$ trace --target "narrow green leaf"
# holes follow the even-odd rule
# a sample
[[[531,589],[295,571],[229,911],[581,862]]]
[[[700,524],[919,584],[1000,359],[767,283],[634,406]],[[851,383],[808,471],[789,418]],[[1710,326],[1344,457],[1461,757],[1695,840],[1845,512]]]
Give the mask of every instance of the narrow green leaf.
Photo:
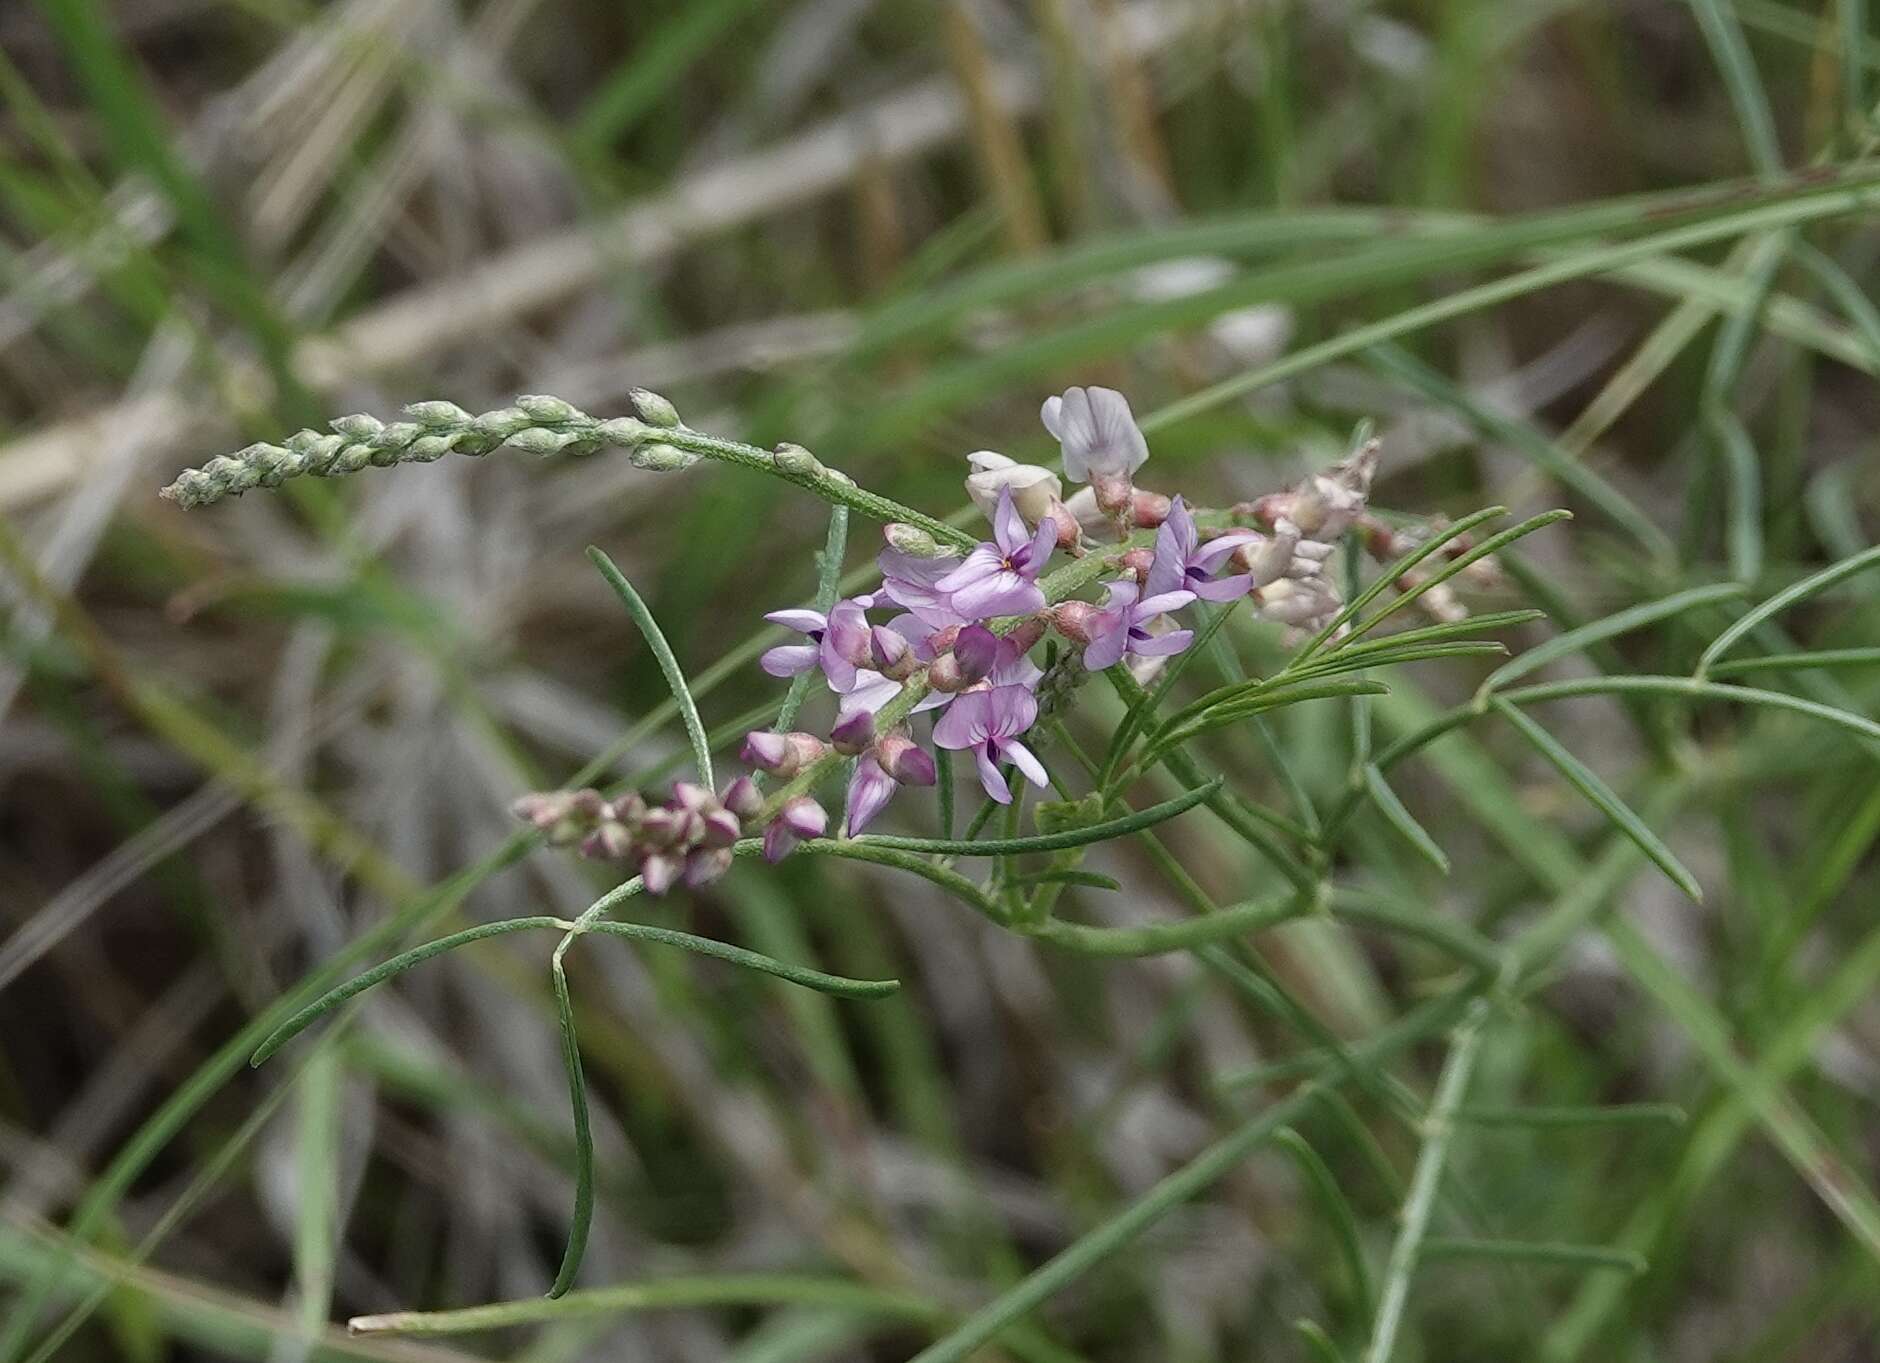
[[[1293,1327],[1312,1354],[1321,1363],[1346,1363],[1344,1356],[1327,1332],[1312,1319],[1302,1318],[1293,1322]]]
[[[845,841],[857,846],[921,853],[974,856],[1015,855],[1072,848],[1121,837],[1175,817],[1211,798],[1223,785],[1222,777],[1174,798],[1115,819],[1055,833],[991,839],[933,839],[887,835],[866,835]],[[820,839],[804,842],[804,848],[818,848],[838,840]]]
[[[1799,603],[1880,562],[1880,544],[1830,566],[1777,593],[1752,609],[1717,636],[1702,654],[1693,675],[1701,680],[1716,660],[1763,622]]]
[[[1129,708],[1111,741],[1098,784],[1106,788],[1133,739],[1195,658],[1199,656],[1216,637],[1229,620],[1236,606],[1247,598],[1241,597],[1214,612],[1189,646],[1168,664],[1162,677],[1153,691],[1145,691]]]
[[[557,1300],[534,1298],[439,1312],[401,1312],[355,1317],[347,1323],[350,1334],[364,1336],[435,1337],[605,1315],[710,1307],[805,1306],[918,1320],[943,1319],[943,1309],[910,1294],[844,1279],[803,1275],[751,1273],[660,1279],[573,1291]]]
[[[1382,683],[1370,680],[1330,681],[1285,686],[1255,693],[1246,700],[1211,708],[1177,729],[1162,728],[1139,760],[1145,768],[1174,748],[1202,734],[1268,711],[1314,700],[1353,696],[1384,695],[1390,689]]]
[[[1303,897],[1289,894],[1282,899],[1248,902],[1190,918],[1131,927],[1096,927],[1052,919],[1026,930],[1029,935],[1056,946],[1093,956],[1134,957],[1169,953],[1250,934],[1309,914],[1311,905]]]
[[[1522,538],[1559,521],[1571,519],[1572,513],[1562,508],[1536,515],[1485,540],[1439,568],[1413,586],[1388,601],[1375,613],[1354,625],[1341,646],[1363,635],[1394,613],[1409,606],[1426,593],[1454,577],[1475,563]]]
[[[1446,876],[1451,869],[1446,854],[1403,804],[1375,764],[1367,763],[1362,770],[1366,789],[1385,820],[1409,843],[1411,847]]]
[[[1855,648],[1774,654],[1718,663],[1709,669],[1709,676],[1720,678],[1760,671],[1800,671],[1827,668],[1866,666],[1880,664],[1880,647]]]
[[[573,1123],[575,1167],[575,1199],[565,1251],[555,1280],[547,1295],[551,1299],[562,1297],[572,1287],[584,1255],[592,1218],[594,1198],[592,1133],[583,1071],[571,1001],[563,964],[564,953],[574,938],[570,935],[557,947],[552,960],[552,974],[564,1063],[567,1075]]]
[[[1385,592],[1408,571],[1478,525],[1506,514],[1507,507],[1493,506],[1478,511],[1457,522],[1440,528],[1427,540],[1382,569],[1374,580],[1353,598],[1295,654],[1295,664],[1313,654],[1322,645],[1336,636],[1339,629],[1356,618],[1361,610]]]
[[[548,916],[532,916],[497,921],[453,933],[400,954],[330,990],[285,1020],[260,1043],[251,1056],[250,1064],[258,1067],[319,1016],[349,999],[435,956],[484,938],[525,930],[568,927],[565,920]]]
[[[854,998],[877,998],[896,992],[901,986],[899,979],[863,980],[833,975],[785,962],[724,942],[654,925],[606,919],[598,919],[585,925],[585,931],[678,947],[785,980],[820,992]]]
[[[1356,1216],[1331,1170],[1307,1141],[1294,1128],[1286,1127],[1276,1133],[1275,1144],[1292,1158],[1335,1234],[1367,1325],[1374,1302],[1373,1286],[1364,1255]]]
[[[1880,739],[1880,723],[1840,708],[1775,691],[1705,681],[1695,677],[1638,675],[1575,679],[1536,684],[1507,693],[1507,699],[1521,703],[1583,695],[1630,692],[1670,694],[1732,702],[1805,714],[1872,739]]]
[[[1761,467],[1763,462],[1741,420],[1725,406],[1715,405],[1706,410],[1705,424],[1723,461],[1729,489],[1728,519],[1726,525],[1726,552],[1733,579],[1751,585],[1761,576],[1763,557],[1761,525],[1762,513]]]
[[[610,558],[597,547],[589,546],[587,555],[624,604],[655,657],[668,685],[691,743],[699,781],[709,788],[716,788],[706,732],[684,674],[649,608]]]
[[[1422,1253],[1423,1260],[1458,1259],[1491,1259],[1621,1271],[1636,1275],[1647,1269],[1645,1258],[1635,1253],[1598,1246],[1561,1243],[1447,1237],[1432,1237],[1423,1242]]]
[[[1504,698],[1496,697],[1490,702],[1526,738],[1528,742],[1676,884],[1687,896],[1701,903],[1703,896],[1700,884],[1663,843],[1605,782],[1534,720]]]
[[[1681,1126],[1688,1120],[1684,1108],[1668,1103],[1636,1103],[1604,1106],[1523,1106],[1503,1107],[1465,1106],[1458,1111],[1455,1119],[1472,1125],[1485,1127],[1576,1128],[1588,1126],[1658,1124]]]
[[[1595,644],[1667,618],[1677,617],[1706,605],[1742,596],[1747,588],[1737,582],[1698,587],[1628,608],[1559,635],[1521,653],[1492,672],[1480,688],[1486,693],[1568,655],[1576,654]]]
[[[1119,893],[1123,888],[1121,882],[1110,876],[1090,871],[1071,869],[1054,869],[1017,876],[1008,882],[1016,886],[1044,884],[1069,884]]]
[[[1479,975],[1490,978],[1500,974],[1505,964],[1497,944],[1449,916],[1403,906],[1377,893],[1354,887],[1342,886],[1334,888],[1329,902],[1333,917],[1383,931],[1421,939],[1472,968]]]

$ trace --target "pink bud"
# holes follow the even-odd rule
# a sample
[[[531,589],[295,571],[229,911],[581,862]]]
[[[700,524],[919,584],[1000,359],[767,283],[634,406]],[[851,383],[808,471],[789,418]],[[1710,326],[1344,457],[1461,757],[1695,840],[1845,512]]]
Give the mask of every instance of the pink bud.
[[[1060,603],[1051,612],[1053,624],[1058,631],[1073,642],[1088,644],[1093,640],[1092,624],[1101,611],[1094,603],[1073,600]]]
[[[698,889],[723,876],[731,867],[734,855],[727,849],[721,848],[710,850],[695,850],[686,858],[683,874],[684,883],[690,888]]]
[[[777,817],[797,838],[811,838],[821,836],[827,828],[828,818],[827,813],[817,801],[808,796],[797,796],[785,802]]]
[[[683,868],[683,864],[679,858],[665,853],[655,853],[646,857],[641,868],[641,874],[647,894],[661,895],[667,892],[677,880]]]
[[[1091,481],[1099,508],[1110,516],[1118,516],[1130,510],[1134,489],[1127,473],[1108,473],[1095,476]]]
[[[728,784],[720,798],[722,805],[741,820],[750,818],[762,809],[763,797],[755,781],[750,776],[739,776]]]
[[[741,822],[737,816],[728,810],[722,808],[702,815],[703,830],[701,839],[706,847],[727,848],[737,841],[742,832]]]
[[[1121,565],[1124,570],[1134,575],[1139,584],[1145,583],[1154,561],[1154,551],[1147,547],[1139,547],[1126,551],[1120,558]]]
[[[1030,651],[1045,635],[1045,625],[1047,621],[1043,615],[1035,615],[1029,619],[1019,620],[1019,624],[1006,637],[1006,648],[1013,650],[1013,656]]]
[[[947,652],[935,659],[928,669],[929,686],[935,691],[947,694],[956,693],[969,684],[953,652]]]
[[[716,806],[716,800],[709,788],[694,783],[680,781],[673,784],[673,798],[676,805],[689,810],[700,811]]]
[[[680,844],[683,840],[685,812],[668,807],[660,807],[648,811],[641,824],[641,839],[650,846],[670,846]]]
[[[613,822],[602,822],[582,841],[580,850],[583,855],[596,860],[618,861],[624,859],[632,850],[633,840],[629,832],[623,825]]]
[[[1146,529],[1157,528],[1167,520],[1172,506],[1171,499],[1163,494],[1138,490],[1133,495],[1131,510],[1134,523],[1137,527]]]
[[[911,739],[903,735],[894,734],[881,739],[875,747],[876,760],[885,772],[901,784],[925,787],[934,785],[937,779],[937,772],[933,757]]]
[[[1072,550],[1078,548],[1083,538],[1082,527],[1074,514],[1061,502],[1054,502],[1050,508],[1049,515],[1057,530],[1057,547],[1063,550]]]
[[[898,632],[882,626],[874,626],[870,634],[870,666],[892,680],[904,680],[916,670],[918,663],[906,638]]]
[[[512,802],[511,811],[513,815],[540,830],[548,830],[568,816],[571,811],[572,801],[570,796],[561,792],[537,792],[523,795]]]
[[[865,709],[855,711],[840,719],[830,733],[831,742],[836,751],[846,756],[857,756],[874,742],[875,724],[873,713]]]
[[[790,755],[790,745],[785,735],[771,731],[751,731],[746,735],[741,751],[741,760],[750,765],[774,774],[788,776],[783,768]]]

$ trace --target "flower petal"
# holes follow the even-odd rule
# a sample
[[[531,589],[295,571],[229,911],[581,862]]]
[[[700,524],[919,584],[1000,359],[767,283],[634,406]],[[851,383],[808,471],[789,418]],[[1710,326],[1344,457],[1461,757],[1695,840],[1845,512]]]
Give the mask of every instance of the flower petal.
[[[848,788],[846,803],[846,831],[848,836],[854,837],[886,807],[898,787],[896,783],[882,768],[871,752],[859,760]]]
[[[1013,739],[1001,744],[1001,755],[1016,766],[1019,771],[1034,785],[1045,788],[1049,782],[1048,774],[1040,761],[1023,742]]]
[[[999,804],[1010,804],[1013,798],[1008,785],[990,753],[990,744],[982,743],[974,748],[977,769],[982,785],[989,797]]]
[[[1028,533],[1024,520],[1015,506],[1010,486],[1001,486],[992,520],[995,541],[1005,558],[1014,555],[1028,543]]]
[[[1180,609],[1192,603],[1195,598],[1193,590],[1184,589],[1170,590],[1146,597],[1136,602],[1131,612],[1134,619],[1138,622]]]
[[[1198,599],[1216,603],[1233,600],[1246,594],[1251,588],[1253,579],[1251,573],[1197,582],[1191,579],[1190,588]]]
[[[759,660],[760,667],[767,673],[776,677],[791,677],[814,668],[818,663],[819,647],[815,644],[798,644],[773,647],[762,654]]]
[[[1141,656],[1158,657],[1182,652],[1190,646],[1194,636],[1191,630],[1181,629],[1143,639],[1131,639],[1130,651]]]
[[[1124,655],[1129,641],[1127,627],[1121,616],[1101,617],[1094,623],[1098,631],[1084,652],[1083,663],[1087,671],[1100,672],[1120,661]]]
[[[1010,738],[1028,731],[1036,721],[1038,710],[1037,700],[1030,690],[1022,686],[1008,685],[994,688],[984,694],[987,698],[987,733],[995,737]]]
[[[984,741],[989,735],[989,691],[964,692],[954,698],[954,702],[934,726],[933,740],[938,747],[954,750],[966,749]]]
[[[797,632],[806,634],[826,628],[826,616],[821,612],[809,609],[793,608],[770,612],[763,616],[766,620]]]
[[[973,619],[1032,614],[1044,609],[1046,603],[1042,590],[1015,572],[1002,571],[996,575],[984,579],[952,593],[954,607],[963,615]]]

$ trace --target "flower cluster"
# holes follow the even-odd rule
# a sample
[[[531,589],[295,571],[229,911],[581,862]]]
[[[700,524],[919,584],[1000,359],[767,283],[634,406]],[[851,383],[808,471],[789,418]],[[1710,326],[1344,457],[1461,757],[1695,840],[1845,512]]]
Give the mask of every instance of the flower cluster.
[[[935,756],[914,733],[921,724],[933,749],[971,754],[979,782],[991,801],[1013,803],[1013,775],[1042,788],[1049,774],[1025,738],[1089,673],[1123,665],[1141,681],[1195,639],[1177,614],[1195,603],[1250,602],[1256,614],[1297,632],[1322,630],[1341,610],[1341,595],[1325,569],[1337,541],[1355,528],[1370,552],[1399,554],[1413,532],[1390,528],[1366,510],[1379,453],[1376,442],[1288,490],[1199,518],[1183,499],[1138,487],[1135,479],[1150,450],[1124,396],[1110,389],[1073,387],[1043,404],[1042,422],[1061,447],[1061,473],[984,450],[969,454],[966,491],[989,522],[989,537],[963,553],[947,551],[926,528],[887,524],[875,588],[820,609],[784,608],[765,617],[796,636],[761,655],[762,670],[778,678],[818,675],[836,701],[828,734],[758,730],[745,735],[740,758],[754,770],[719,793],[681,782],[658,808],[635,793],[609,800],[592,791],[527,796],[516,810],[557,842],[637,869],[650,893],[708,882],[727,870],[739,838],[760,835],[764,856],[779,861],[800,841],[825,836],[831,821],[812,788],[842,758],[850,763],[842,833],[860,834],[903,786],[933,786],[939,774]],[[1102,570],[1071,576],[1100,590],[1100,599],[1048,599],[1042,583],[1058,554]],[[1053,632],[1071,648],[1049,677],[1030,655]],[[1439,613],[1457,608],[1451,595],[1429,592],[1420,600]],[[766,776],[787,784],[767,799],[758,783]]]
[[[1176,625],[1175,613],[1197,601],[1223,603],[1247,596],[1263,617],[1315,629],[1338,610],[1341,598],[1323,569],[1333,544],[1363,512],[1377,457],[1375,445],[1293,490],[1244,509],[1245,524],[1204,534],[1184,500],[1136,487],[1134,476],[1149,456],[1147,441],[1122,393],[1093,386],[1071,389],[1043,404],[1043,424],[1061,445],[1062,474],[985,450],[968,455],[967,493],[990,522],[990,537],[963,555],[948,554],[913,527],[890,525],[877,563],[882,579],[873,591],[837,602],[826,611],[786,608],[765,617],[801,637],[765,652],[760,665],[777,678],[817,672],[838,701],[828,744],[808,733],[748,735],[743,756],[755,768],[788,780],[832,750],[856,759],[847,792],[845,832],[852,837],[878,815],[901,785],[932,785],[936,765],[908,731],[915,716],[933,714],[931,741],[938,749],[971,752],[982,788],[997,803],[1014,799],[1008,768],[1039,787],[1047,784],[1046,770],[1022,737],[1038,722],[1041,669],[1028,655],[1050,629],[1075,646],[1083,669],[1096,672],[1120,663],[1144,672],[1189,646],[1194,632]],[[1112,555],[1116,574],[1102,586],[1103,600],[1048,602],[1039,582],[1055,553]],[[906,717],[878,732],[874,717],[917,676],[925,690]],[[1154,542],[1129,548],[1125,542],[1150,529]],[[1064,481],[1084,485],[1066,500]]]
[[[680,881],[695,889],[721,876],[731,866],[732,847],[744,833],[745,822],[761,810],[764,798],[749,776],[736,778],[718,796],[702,785],[675,782],[669,802],[653,807],[636,791],[609,800],[595,789],[525,794],[512,805],[515,815],[545,833],[551,845],[577,846],[584,856],[628,865],[641,875],[647,892],[660,895]],[[815,836],[823,830],[820,824],[805,836]]]

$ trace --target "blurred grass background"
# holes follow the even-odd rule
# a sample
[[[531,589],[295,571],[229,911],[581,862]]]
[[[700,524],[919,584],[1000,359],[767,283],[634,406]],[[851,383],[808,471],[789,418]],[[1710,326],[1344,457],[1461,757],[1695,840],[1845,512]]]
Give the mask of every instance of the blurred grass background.
[[[1880,44],[1863,3],[1731,0],[981,0],[977,3],[519,0],[19,0],[0,9],[0,564],[8,601],[0,663],[0,1357],[898,1360],[1287,1088],[1313,1043],[1178,957],[1100,964],[1048,956],[906,880],[808,861],[734,876],[661,915],[790,959],[910,982],[888,1002],[845,1004],[607,943],[573,962],[597,1125],[601,1198],[584,1283],[732,1283],[783,1270],[872,1284],[874,1307],[787,1291],[726,1306],[615,1312],[430,1344],[348,1339],[329,1319],[538,1295],[552,1276],[570,1194],[566,1098],[540,952],[499,942],[436,962],[377,995],[352,1023],[252,1074],[228,1038],[346,944],[445,902],[450,922],[577,909],[607,882],[557,855],[520,856],[505,806],[606,752],[613,777],[670,771],[685,755],[655,664],[580,551],[600,544],[638,583],[725,731],[776,693],[750,662],[759,613],[809,596],[825,509],[790,489],[714,467],[650,476],[615,460],[446,459],[185,514],[151,495],[181,465],[333,415],[440,396],[480,410],[533,390],[613,414],[634,385],[665,392],[695,426],[763,443],[794,439],[867,485],[940,514],[959,506],[967,450],[1045,457],[1038,401],[1070,381],[1114,384],[1147,413],[1201,390],[1225,400],[1166,413],[1144,481],[1215,505],[1268,491],[1336,454],[1361,416],[1385,437],[1379,504],[1415,515],[1570,505],[1579,519],[1524,546],[1505,601],[1549,610],[1520,645],[1686,586],[1736,579],[1759,598],[1871,543],[1880,489],[1872,152]],[[1400,797],[1449,857],[1445,876],[1370,814],[1353,825],[1345,867],[1498,938],[1566,902],[1602,915],[1483,1049],[1473,1103],[1677,1102],[1685,1126],[1465,1129],[1451,1152],[1442,1233],[1614,1245],[1648,1256],[1638,1278],[1540,1263],[1430,1262],[1418,1276],[1399,1359],[1880,1359],[1878,782],[1864,746],[1796,720],[1648,699],[1549,706],[1552,730],[1659,828],[1707,892],[1685,902],[1504,726],[1472,725],[1393,774]],[[1356,1350],[1366,1306],[1350,1250],[1379,1273],[1420,1138],[1389,1103],[1355,1090],[1067,1291],[994,1358],[1319,1359],[1302,1317]],[[1314,922],[1262,939],[1285,988],[1338,1036],[1372,1034],[1434,992],[1445,967],[1416,947]],[[1305,706],[1277,725],[1296,791],[1257,745],[1223,750],[1248,794],[1322,808],[1345,788],[1351,739],[1339,708]],[[1880,592],[1859,576],[1758,636],[1764,652],[1880,643]],[[1594,653],[1599,668],[1681,671],[1737,608],[1713,601]],[[1165,831],[1197,880],[1242,899],[1273,874],[1198,818]],[[1487,667],[1423,666],[1372,709],[1386,739],[1471,694]],[[1127,844],[1098,859],[1127,889],[1078,910],[1131,922],[1179,908]],[[1745,678],[1871,715],[1880,668],[1866,664]],[[1419,1047],[1388,1073],[1427,1094],[1443,1055]]]

